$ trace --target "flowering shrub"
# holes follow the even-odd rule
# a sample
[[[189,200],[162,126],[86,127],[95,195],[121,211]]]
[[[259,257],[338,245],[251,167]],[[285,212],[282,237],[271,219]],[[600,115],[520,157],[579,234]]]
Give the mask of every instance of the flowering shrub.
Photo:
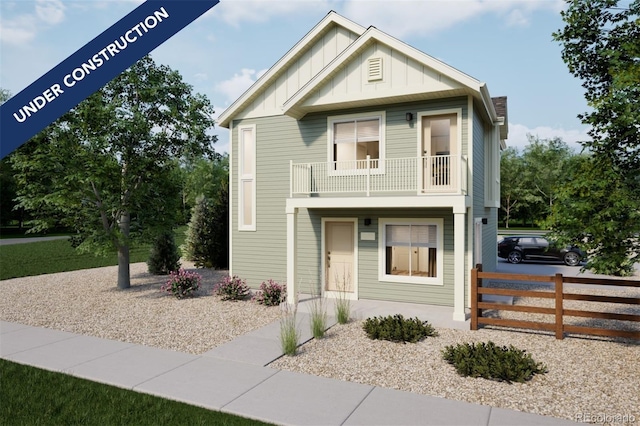
[[[245,280],[240,279],[238,276],[234,275],[233,277],[226,276],[223,280],[217,283],[214,287],[213,291],[215,295],[222,297],[222,300],[241,300],[246,298],[251,295],[251,290],[246,284]]]
[[[254,299],[257,303],[262,304],[266,306],[278,306],[282,302],[286,301],[286,285],[281,285],[270,278],[267,282],[262,282],[258,292],[254,297]]]
[[[161,291],[171,292],[176,298],[181,299],[185,297],[192,296],[192,293],[200,288],[201,281],[201,277],[198,273],[186,271],[181,268],[179,270],[170,272],[170,277],[166,284],[161,287]]]

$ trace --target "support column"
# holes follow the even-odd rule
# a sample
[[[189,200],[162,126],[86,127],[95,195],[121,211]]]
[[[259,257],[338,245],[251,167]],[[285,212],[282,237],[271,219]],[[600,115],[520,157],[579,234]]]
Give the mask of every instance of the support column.
[[[297,304],[298,291],[297,286],[297,218],[298,208],[287,208],[287,264],[287,302],[292,305]]]
[[[462,212],[454,208],[454,304],[453,321],[466,321],[464,292],[465,286],[465,244],[466,212],[466,207]]]

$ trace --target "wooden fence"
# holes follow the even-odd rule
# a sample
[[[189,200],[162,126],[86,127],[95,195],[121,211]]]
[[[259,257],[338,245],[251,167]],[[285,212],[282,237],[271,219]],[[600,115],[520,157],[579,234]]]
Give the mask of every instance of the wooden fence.
[[[581,277],[568,277],[558,274],[551,276],[483,272],[481,264],[472,270],[471,287],[471,329],[476,331],[481,324],[539,330],[554,331],[557,339],[564,339],[564,333],[571,333],[640,339],[640,331],[624,330],[619,329],[565,324],[564,317],[578,317],[624,321],[640,322],[640,314],[615,313],[609,312],[569,309],[565,309],[564,300],[574,300],[605,303],[623,304],[640,306],[640,297],[625,297],[590,294],[564,293],[564,283],[586,284],[585,289],[592,285],[627,287],[640,287],[640,280],[587,278]],[[482,295],[493,295],[534,298],[555,299],[554,307],[529,306],[482,301]],[[554,322],[544,322],[488,317],[483,317],[483,310],[499,310],[554,315]],[[504,280],[509,282],[548,283],[553,283],[554,292],[488,287],[483,286],[483,279],[492,280]]]

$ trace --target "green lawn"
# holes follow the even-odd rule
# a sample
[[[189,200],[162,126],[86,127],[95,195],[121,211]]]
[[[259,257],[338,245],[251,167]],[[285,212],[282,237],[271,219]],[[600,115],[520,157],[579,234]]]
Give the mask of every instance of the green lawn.
[[[177,425],[267,425],[265,423],[132,391],[89,381],[66,375],[23,365],[0,359],[2,398],[0,405],[0,425]]]
[[[117,265],[117,257],[115,253],[107,257],[97,257],[92,254],[81,254],[76,251],[67,240],[54,240],[48,241],[0,246],[0,280],[21,277],[76,270]],[[140,245],[131,249],[130,256],[130,263],[145,262],[149,256],[150,245]],[[186,227],[181,227],[175,230],[176,245],[184,243]]]

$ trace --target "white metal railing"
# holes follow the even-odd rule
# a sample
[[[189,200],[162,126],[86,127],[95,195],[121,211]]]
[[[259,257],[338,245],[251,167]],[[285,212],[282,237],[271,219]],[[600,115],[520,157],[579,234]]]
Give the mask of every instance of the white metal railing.
[[[364,193],[367,197],[372,193],[412,192],[421,193],[450,193],[467,194],[467,161],[465,156],[435,156],[388,159],[371,159],[347,161],[307,163],[290,163],[290,196],[304,194],[353,193]]]

